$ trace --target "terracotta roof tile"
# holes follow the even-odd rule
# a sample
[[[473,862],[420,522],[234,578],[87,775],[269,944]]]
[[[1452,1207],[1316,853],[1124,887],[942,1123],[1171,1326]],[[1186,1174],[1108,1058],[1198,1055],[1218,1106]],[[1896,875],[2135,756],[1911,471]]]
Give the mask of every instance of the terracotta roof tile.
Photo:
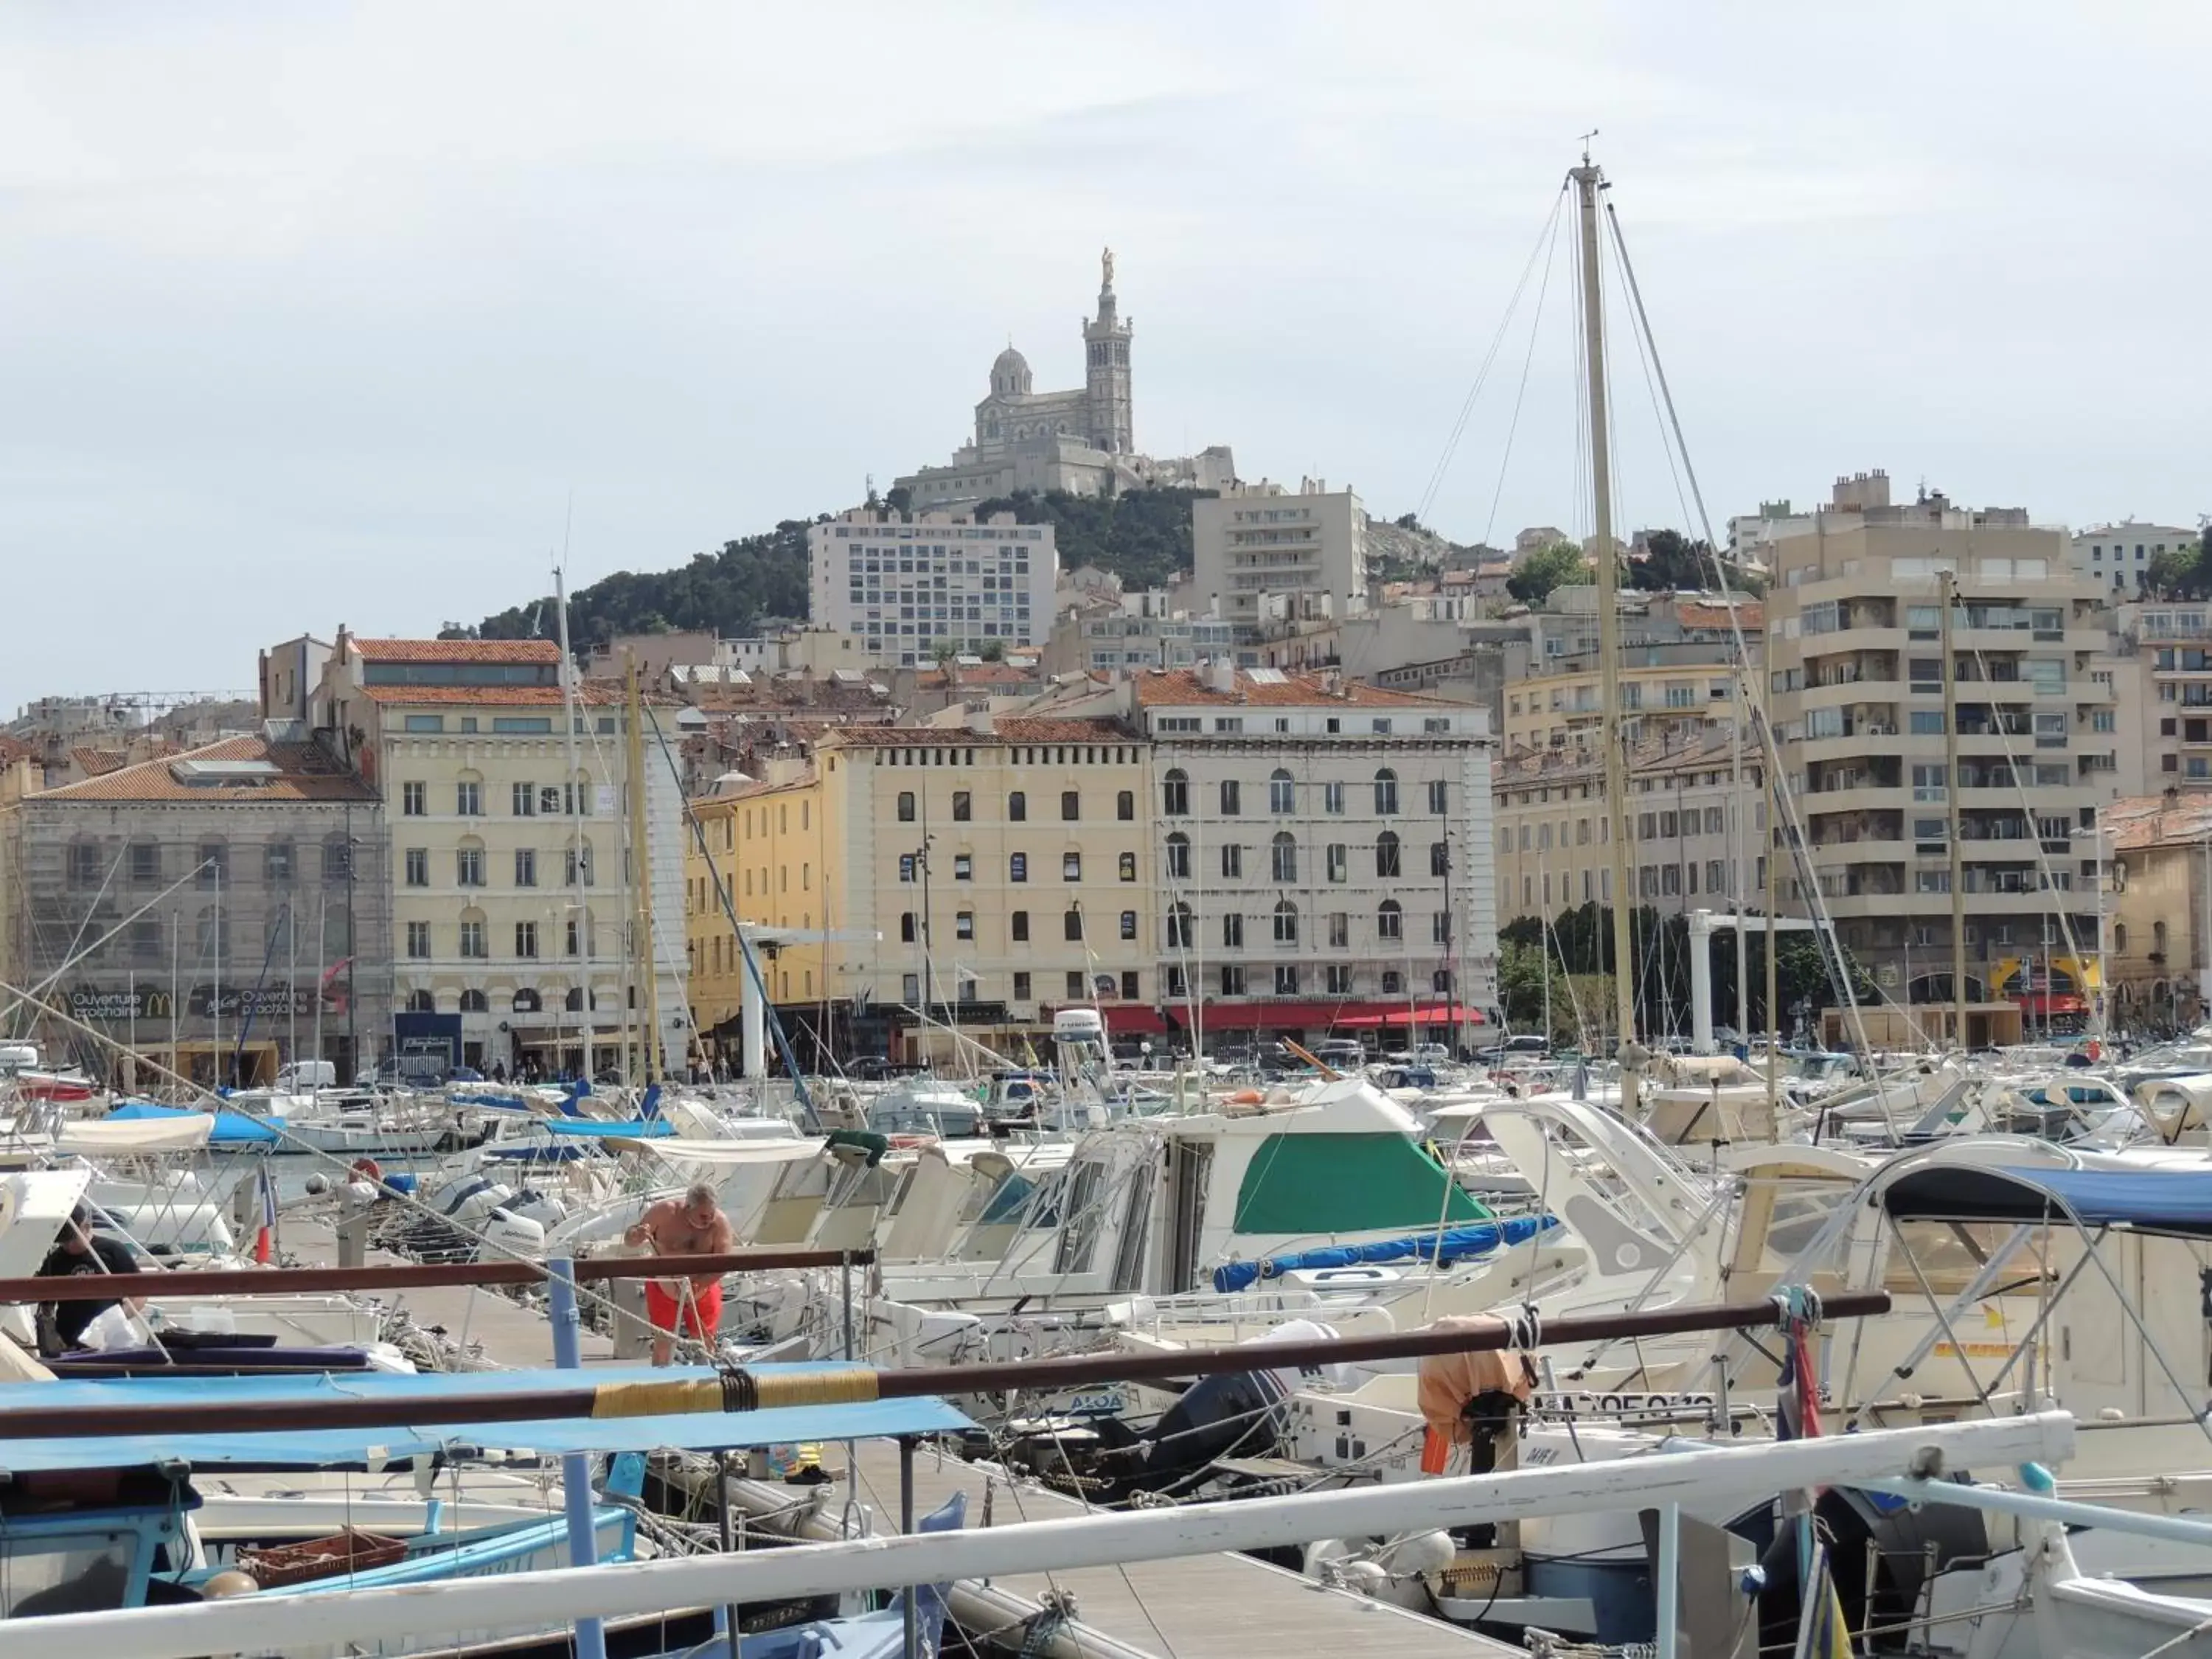
[[[190,802],[215,804],[277,801],[373,802],[378,798],[372,787],[311,744],[272,744],[260,736],[243,736],[128,766],[32,796],[36,802]],[[173,768],[194,761],[266,761],[277,770],[230,781],[188,784],[179,781]]]
[[[364,661],[400,663],[557,663],[560,659],[557,643],[542,640],[521,641],[355,638],[349,642],[356,653]]]
[[[1045,743],[1129,743],[1134,737],[1122,724],[1114,720],[1041,717],[1000,717],[994,722],[996,733],[1006,741],[1025,744]]]
[[[558,686],[465,686],[372,685],[361,688],[362,695],[380,704],[398,706],[475,706],[561,708],[563,695]],[[578,687],[578,701],[585,706],[603,707],[619,703],[624,700],[621,688],[586,681]],[[659,706],[674,706],[672,699],[647,698]]]
[[[1146,670],[1134,680],[1139,704],[1146,708],[1190,705],[1407,707],[1464,712],[1468,706],[1425,696],[1381,688],[1347,678],[1335,692],[1326,688],[1322,677],[1283,672],[1281,680],[1255,681],[1248,671],[1238,671],[1236,692],[1217,691],[1194,670]]]

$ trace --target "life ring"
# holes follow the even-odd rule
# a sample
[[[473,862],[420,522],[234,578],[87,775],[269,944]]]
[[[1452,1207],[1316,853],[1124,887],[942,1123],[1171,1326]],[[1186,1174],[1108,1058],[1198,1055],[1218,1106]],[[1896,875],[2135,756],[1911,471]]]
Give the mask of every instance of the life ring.
[[[376,1185],[382,1185],[383,1174],[380,1167],[374,1158],[364,1157],[356,1159],[350,1166],[350,1173]]]

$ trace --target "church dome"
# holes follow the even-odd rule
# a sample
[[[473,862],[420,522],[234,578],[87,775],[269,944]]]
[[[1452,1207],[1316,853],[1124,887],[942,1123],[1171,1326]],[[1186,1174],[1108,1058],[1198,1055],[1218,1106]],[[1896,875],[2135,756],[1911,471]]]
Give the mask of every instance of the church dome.
[[[994,393],[1026,395],[1030,392],[1032,385],[1031,372],[1025,358],[1018,350],[1010,345],[995,358],[991,374],[991,385]]]

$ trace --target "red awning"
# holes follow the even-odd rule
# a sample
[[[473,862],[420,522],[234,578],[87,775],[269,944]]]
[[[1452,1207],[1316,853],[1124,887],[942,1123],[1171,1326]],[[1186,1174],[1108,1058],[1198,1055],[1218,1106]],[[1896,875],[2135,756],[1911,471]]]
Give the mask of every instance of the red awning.
[[[1352,1029],[1407,1024],[1409,1011],[1419,1024],[1481,1024],[1480,1012],[1465,1005],[1436,1003],[1420,1006],[1410,1011],[1405,1002],[1358,1001],[1330,1002],[1284,1000],[1231,1003],[1208,1001],[1203,1005],[1203,1020],[1208,1030]]]
[[[2032,994],[2014,999],[2025,1012],[2045,1015],[2087,1013],[2089,1008],[2088,1001],[2081,996],[2063,994]]]
[[[1481,1024],[1480,1012],[1464,1005],[1435,1003],[1418,1006],[1411,1009],[1403,1003],[1382,1006],[1379,1012],[1366,1012],[1337,1018],[1335,1024],[1357,1028],[1373,1028],[1389,1025],[1406,1026],[1409,1022],[1422,1024]],[[1365,1005],[1371,1009],[1377,1005]]]
[[[1139,1003],[1106,1003],[1100,1006],[1108,1031],[1114,1036],[1149,1036],[1166,1033],[1175,1029],[1155,1008]]]

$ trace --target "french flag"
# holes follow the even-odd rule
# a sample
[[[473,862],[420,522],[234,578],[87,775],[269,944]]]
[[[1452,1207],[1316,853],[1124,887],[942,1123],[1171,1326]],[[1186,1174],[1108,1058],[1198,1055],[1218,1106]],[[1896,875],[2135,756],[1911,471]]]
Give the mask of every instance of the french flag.
[[[255,1260],[258,1265],[266,1266],[271,1262],[277,1210],[272,1176],[265,1158],[262,1163],[258,1177],[261,1204],[261,1215],[255,1249]]]

